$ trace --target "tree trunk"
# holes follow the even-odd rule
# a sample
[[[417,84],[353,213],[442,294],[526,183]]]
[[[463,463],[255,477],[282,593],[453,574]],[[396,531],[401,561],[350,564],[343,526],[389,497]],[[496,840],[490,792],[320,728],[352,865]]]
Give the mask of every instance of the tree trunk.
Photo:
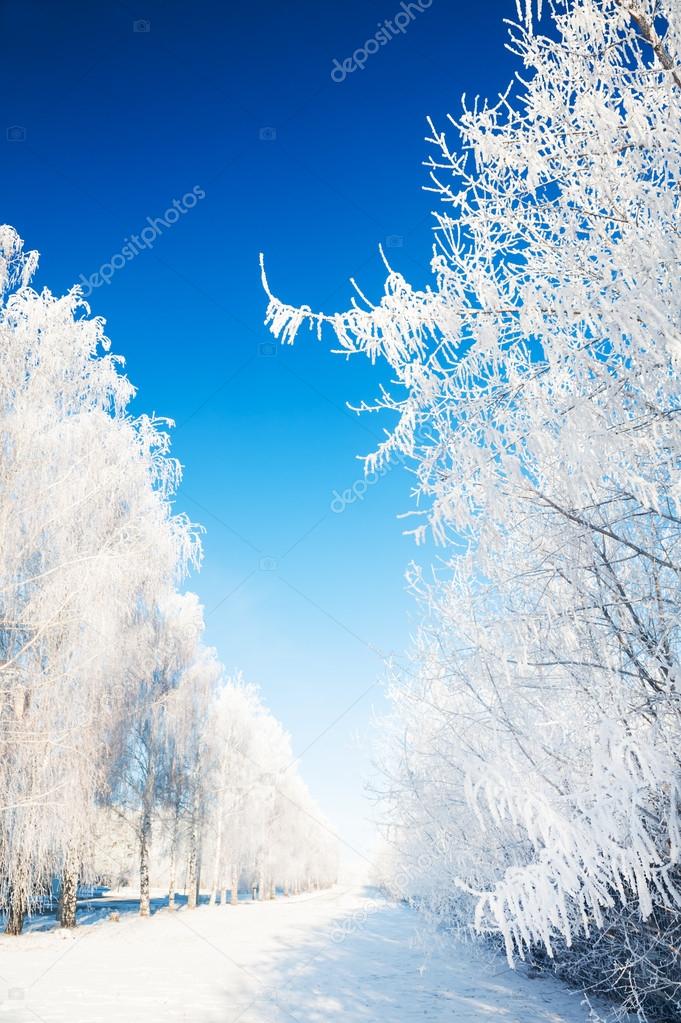
[[[196,902],[198,906],[200,896],[200,884],[201,878],[203,857],[202,836],[201,832],[197,824],[197,864],[195,890],[196,890]]]
[[[79,875],[79,865],[78,858],[74,851],[69,849],[67,853],[61,880],[58,913],[60,926],[64,928],[72,928],[76,926],[77,904],[77,894]]]
[[[25,918],[27,910],[26,901],[22,895],[10,889],[9,900],[5,933],[9,935],[18,935],[22,933]]]
[[[222,856],[223,832],[224,821],[222,811],[218,816],[216,842],[213,870],[213,877],[212,886],[209,904],[214,905],[217,900],[220,877],[221,860]],[[225,790],[227,777],[227,757],[223,756],[220,769],[220,779],[218,791],[222,794]],[[226,904],[226,896],[224,901]]]
[[[176,811],[174,815],[170,851],[169,874],[168,906],[170,910],[175,910],[176,884],[177,856],[178,835],[179,827],[179,816]]]
[[[193,827],[190,836],[190,841],[187,876],[187,906],[191,909],[196,908],[197,904],[197,851]]]
[[[144,917],[150,917],[150,889],[149,866],[149,846],[151,835],[151,815],[149,809],[145,808],[143,812],[140,831],[140,915]]]
[[[195,801],[192,817],[189,841],[189,848],[187,878],[187,906],[191,909],[196,908],[198,901],[198,886],[199,882],[198,873],[198,813]]]
[[[230,900],[232,905],[238,905],[238,886],[239,876],[236,870],[233,868],[231,879],[231,898]]]
[[[222,815],[220,812],[218,820],[215,854],[213,868],[213,878],[209,904],[214,905],[216,904],[220,880],[219,874],[222,852],[222,845],[223,823]]]

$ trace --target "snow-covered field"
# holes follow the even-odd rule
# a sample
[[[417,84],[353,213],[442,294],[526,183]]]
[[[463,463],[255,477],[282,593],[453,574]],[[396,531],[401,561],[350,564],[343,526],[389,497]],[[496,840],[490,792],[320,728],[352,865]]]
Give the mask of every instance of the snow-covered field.
[[[413,911],[386,902],[369,890],[336,888],[328,892],[273,902],[241,904],[237,907],[202,907],[195,911],[160,912],[148,920],[131,917],[79,928],[76,932],[37,932],[0,940],[0,1019],[19,1023],[158,1023],[177,1020],[192,1023],[317,1023],[413,1023],[417,1021],[457,1023],[586,1023],[590,1015],[577,994],[548,979],[533,980],[509,970],[502,958],[477,954],[446,939],[416,944],[423,924]]]

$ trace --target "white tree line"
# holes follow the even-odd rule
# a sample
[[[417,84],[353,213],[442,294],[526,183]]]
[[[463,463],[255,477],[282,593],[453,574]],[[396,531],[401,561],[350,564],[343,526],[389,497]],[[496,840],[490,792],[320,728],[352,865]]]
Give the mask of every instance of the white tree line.
[[[214,650],[203,644],[203,613],[195,595],[177,590],[189,568],[201,562],[199,531],[185,516],[174,514],[172,504],[181,467],[170,455],[165,421],[129,412],[134,390],[109,347],[102,319],[92,316],[77,287],[60,298],[30,286],[37,262],[11,227],[0,227],[0,435],[2,439],[0,518],[0,900],[9,933],[20,933],[27,914],[43,903],[59,877],[61,923],[75,925],[78,884],[107,877],[116,820],[134,837],[139,870],[141,914],[149,914],[152,841],[156,856],[166,855],[171,904],[183,860],[189,906],[196,905],[202,863],[214,899],[255,880],[262,898],[281,885],[290,891],[331,883],[335,876],[335,844],[298,773],[287,735],[263,705],[256,691],[239,679],[227,678]]]
[[[556,0],[533,27],[526,10],[511,27],[509,46],[518,59],[518,79],[497,101],[469,104],[452,124],[456,145],[431,124],[430,186],[440,198],[431,288],[417,290],[389,264],[385,292],[376,305],[360,294],[347,312],[328,315],[286,305],[269,292],[267,319],[274,334],[289,344],[306,324],[321,336],[329,327],[342,352],[385,361],[394,383],[363,411],[391,416],[386,439],[365,462],[371,471],[399,454],[416,473],[417,541],[429,528],[445,549],[444,565],[408,576],[424,611],[409,670],[394,673],[380,747],[382,817],[388,846],[383,873],[389,889],[463,930],[502,938],[510,961],[519,955],[551,967],[587,989],[612,995],[643,1021],[681,1017],[681,839],[680,510],[679,439],[681,123],[681,15],[676,0]]]

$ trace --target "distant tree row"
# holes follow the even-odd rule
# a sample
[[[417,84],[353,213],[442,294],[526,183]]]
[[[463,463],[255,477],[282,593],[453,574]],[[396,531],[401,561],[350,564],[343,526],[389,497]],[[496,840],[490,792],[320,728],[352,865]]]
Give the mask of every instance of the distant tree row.
[[[215,652],[202,643],[203,615],[196,596],[176,590],[189,568],[200,564],[199,530],[171,508],[181,469],[171,455],[164,421],[128,412],[133,389],[109,347],[102,319],[93,316],[75,288],[62,298],[30,287],[38,254],[25,252],[16,231],[2,226],[0,233],[0,814],[0,896],[8,933],[20,933],[26,916],[58,890],[61,924],[75,925],[78,884],[97,880],[95,865],[107,863],[107,821],[120,820],[136,840],[142,915],[150,913],[150,847],[166,849],[171,903],[181,875],[190,905],[196,905],[201,864],[216,896],[255,878],[262,897],[277,885],[293,890],[330,883],[335,877],[335,847],[329,831],[299,777],[286,734],[262,705],[255,691],[238,680],[227,681]]]
[[[384,295],[375,306],[360,296],[349,311],[329,316],[287,306],[270,294],[268,320],[274,333],[290,343],[304,323],[320,333],[330,328],[343,352],[387,362],[392,382],[371,408],[390,422],[385,441],[367,463],[371,471],[399,456],[413,467],[419,500],[417,538],[429,528],[446,553],[430,574],[413,569],[409,578],[423,605],[423,623],[408,669],[394,674],[380,754],[387,850],[383,873],[388,888],[455,926],[502,939],[511,962],[519,955],[553,968],[586,990],[615,997],[640,1020],[681,1020],[681,388],[681,19],[677,0],[556,0],[533,28],[533,3],[523,4],[508,44],[519,60],[517,83],[493,103],[477,100],[453,122],[457,145],[432,126],[431,185],[445,203],[437,215],[433,286],[421,291],[390,267]]]

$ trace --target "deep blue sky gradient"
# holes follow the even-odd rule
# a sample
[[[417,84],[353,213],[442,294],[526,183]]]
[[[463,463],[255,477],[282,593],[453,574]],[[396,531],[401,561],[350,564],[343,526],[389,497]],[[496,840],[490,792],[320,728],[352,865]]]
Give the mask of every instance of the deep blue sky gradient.
[[[138,3],[8,0],[0,7],[2,50],[2,217],[42,254],[38,282],[58,292],[97,271],[135,233],[196,185],[205,190],[205,198],[89,297],[139,391],[136,408],[174,418],[173,449],[186,468],[177,506],[205,526],[205,566],[190,582],[206,606],[208,634],[228,668],[242,668],[290,731],[310,788],[347,842],[365,852],[371,846],[361,782],[368,771],[372,711],[383,712],[381,653],[407,648],[413,607],[402,580],[407,561],[433,556],[414,547],[397,515],[411,507],[409,475],[397,467],[340,515],[329,508],[334,495],[362,478],[356,456],[371,450],[382,424],[350,413],[344,404],[372,398],[384,372],[355,359],[348,364],[307,335],[292,348],[273,350],[262,322],[266,303],[259,282],[258,252],[265,251],[270,285],[282,298],[332,312],[347,306],[352,275],[369,295],[378,296],[384,275],[377,247],[395,235],[403,242],[387,250],[392,263],[418,285],[428,280],[434,197],[425,192],[426,114],[443,126],[447,111],[458,112],[461,95],[494,95],[506,86],[514,69],[501,18],[515,16],[514,0],[472,4],[435,0],[398,36],[339,84],[330,79],[334,58],[342,62],[401,9],[398,0],[232,4],[143,0]],[[150,32],[134,32],[135,19],[149,19]],[[12,126],[23,128],[23,142],[6,138]]]

